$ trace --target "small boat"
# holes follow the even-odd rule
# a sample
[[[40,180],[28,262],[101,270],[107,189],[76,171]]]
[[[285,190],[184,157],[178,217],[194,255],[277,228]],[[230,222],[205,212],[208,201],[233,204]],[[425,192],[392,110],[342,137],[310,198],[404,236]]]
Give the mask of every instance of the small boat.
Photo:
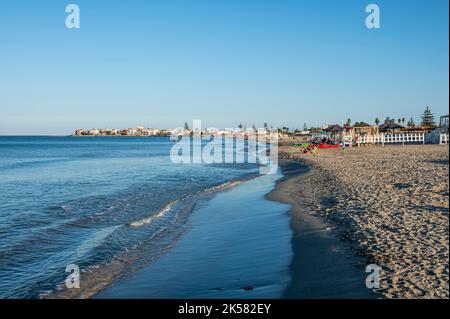
[[[339,144],[332,144],[324,142],[320,142],[320,144],[318,146],[319,149],[334,149],[341,148],[341,145]]]

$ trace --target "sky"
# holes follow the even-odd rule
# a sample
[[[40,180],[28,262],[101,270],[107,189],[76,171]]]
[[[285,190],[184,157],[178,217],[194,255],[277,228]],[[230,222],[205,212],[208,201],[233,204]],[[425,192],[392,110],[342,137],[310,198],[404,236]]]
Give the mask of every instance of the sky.
[[[204,127],[232,128],[241,123],[261,127],[265,122],[274,127],[302,128],[305,123],[309,126],[346,122],[347,118],[373,123],[376,118],[414,118],[417,122],[428,104],[436,116],[448,114],[449,96],[449,2],[445,0],[185,0],[101,1],[97,0],[19,0],[0,2],[0,135],[66,135],[78,128],[178,127],[199,118]],[[366,29],[366,5],[376,3],[380,6],[381,29]],[[64,9],[71,2],[80,7],[80,29],[68,29],[65,25],[67,14]]]

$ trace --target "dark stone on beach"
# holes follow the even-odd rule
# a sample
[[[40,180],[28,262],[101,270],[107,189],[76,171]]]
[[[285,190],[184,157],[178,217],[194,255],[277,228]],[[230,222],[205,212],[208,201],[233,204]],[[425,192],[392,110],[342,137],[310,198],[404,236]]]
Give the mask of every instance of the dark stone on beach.
[[[406,183],[398,183],[394,184],[394,187],[398,189],[405,189],[410,187],[410,185]]]

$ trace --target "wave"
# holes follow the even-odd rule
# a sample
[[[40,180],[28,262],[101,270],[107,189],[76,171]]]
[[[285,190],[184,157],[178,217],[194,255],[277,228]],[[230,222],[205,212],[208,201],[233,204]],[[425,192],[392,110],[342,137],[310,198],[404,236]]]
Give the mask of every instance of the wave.
[[[135,227],[140,227],[144,225],[152,223],[153,221],[158,219],[162,217],[167,213],[170,212],[174,204],[175,204],[180,200],[176,200],[174,201],[173,201],[168,204],[156,214],[146,218],[130,223],[130,226]]]
[[[13,169],[30,168],[34,168],[37,166],[44,166],[50,164],[73,161],[75,159],[62,157],[62,158],[47,159],[37,160],[31,160],[19,162],[15,162],[10,164],[7,163],[3,165],[0,165],[0,169],[5,170]]]
[[[211,193],[223,190],[234,187],[238,185],[243,181],[240,180],[236,180],[232,181],[229,181],[224,183],[217,186],[212,187],[204,190],[204,192],[209,193]]]
[[[180,202],[185,200],[193,196],[197,196],[202,194],[202,193],[206,194],[210,194],[219,191],[234,187],[240,184],[243,181],[237,180],[229,181],[219,185],[199,191],[193,194],[188,195],[180,199],[175,200],[170,202],[159,211],[151,216],[130,223],[130,227],[140,227],[144,225],[150,224],[155,221],[163,217],[172,210],[174,206]]]
[[[105,263],[87,266],[83,271],[83,289],[79,289],[75,292],[64,288],[64,284],[59,284],[55,290],[41,293],[39,298],[90,298],[111,284],[120,277],[135,271],[143,266],[154,260],[172,248],[175,243],[185,231],[186,220],[187,220],[199,201],[207,198],[217,192],[234,187],[240,184],[244,180],[232,180],[216,186],[199,191],[169,202],[161,209],[152,215],[148,217],[137,220],[128,224],[130,230],[154,223],[155,221],[160,220],[170,213],[171,218],[175,216],[171,213],[182,214],[168,225],[165,223],[144,240],[130,249],[126,249],[117,253],[114,257]]]

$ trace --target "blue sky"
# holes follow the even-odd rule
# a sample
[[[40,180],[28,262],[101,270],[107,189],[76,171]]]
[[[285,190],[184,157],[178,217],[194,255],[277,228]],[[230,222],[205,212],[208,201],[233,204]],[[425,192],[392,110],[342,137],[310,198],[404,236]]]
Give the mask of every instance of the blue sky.
[[[266,122],[274,126],[302,127],[305,122],[309,125],[344,122],[349,117],[354,121],[373,122],[376,117],[414,117],[417,121],[426,105],[430,105],[436,116],[448,113],[449,98],[448,87],[449,24],[447,0],[391,0],[387,1],[335,0],[233,0],[95,1],[91,0],[53,1],[31,1],[19,0],[0,3],[0,134],[70,134],[75,128],[148,126],[153,127],[176,127],[194,119],[201,119],[206,126],[236,127],[239,122],[261,126]],[[365,6],[375,2],[381,7],[381,29],[371,31],[365,27]],[[70,3],[78,4],[81,11],[81,27],[78,31],[65,28],[65,6]]]

